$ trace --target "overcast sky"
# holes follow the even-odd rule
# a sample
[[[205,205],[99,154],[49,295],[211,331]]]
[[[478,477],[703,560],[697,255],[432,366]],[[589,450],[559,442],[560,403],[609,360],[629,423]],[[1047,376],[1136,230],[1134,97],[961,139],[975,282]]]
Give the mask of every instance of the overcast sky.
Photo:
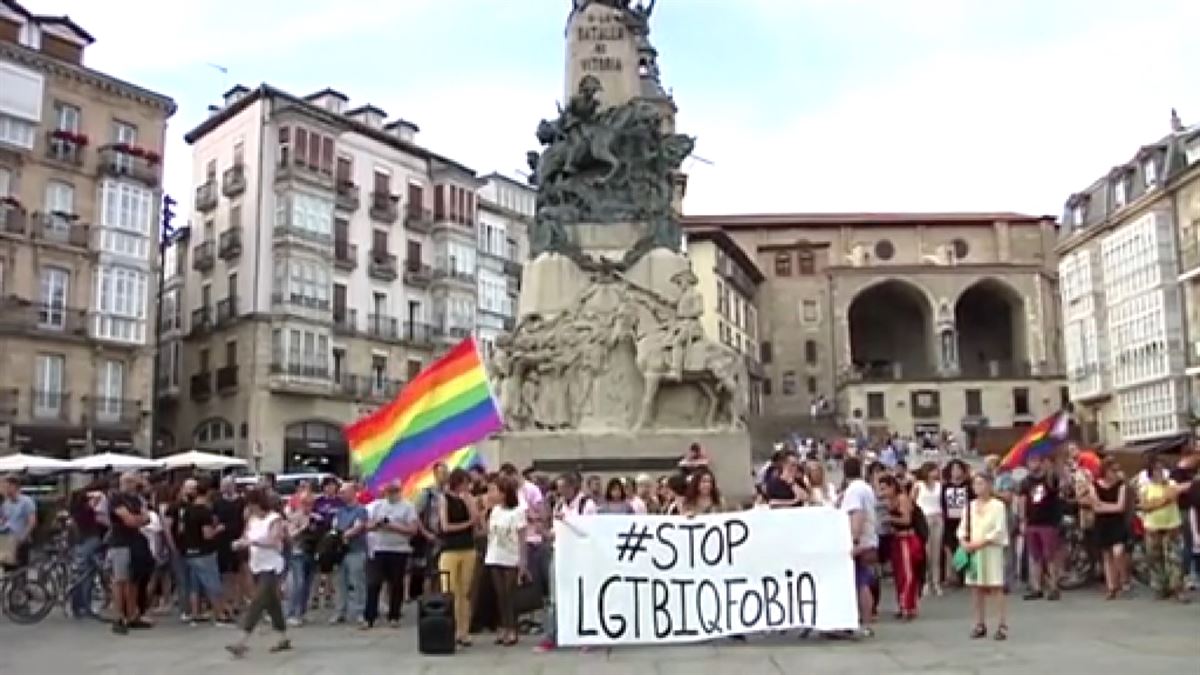
[[[1008,210],[1058,214],[1065,198],[1168,131],[1169,110],[1176,106],[1186,123],[1200,122],[1200,1],[1186,0],[659,0],[651,25],[664,80],[680,107],[678,130],[698,136],[696,154],[709,162],[689,161],[688,213],[898,210]],[[167,153],[167,189],[188,203],[193,185],[183,134],[203,119],[206,107],[231,85],[268,83],[301,95],[330,85],[350,96],[352,105],[370,102],[420,125],[419,142],[478,170],[513,174],[524,167],[525,151],[534,148],[533,127],[562,97],[563,31],[571,0],[54,0],[27,0],[34,13],[68,14],[96,37],[86,64],[170,95],[180,104],[170,126]]]

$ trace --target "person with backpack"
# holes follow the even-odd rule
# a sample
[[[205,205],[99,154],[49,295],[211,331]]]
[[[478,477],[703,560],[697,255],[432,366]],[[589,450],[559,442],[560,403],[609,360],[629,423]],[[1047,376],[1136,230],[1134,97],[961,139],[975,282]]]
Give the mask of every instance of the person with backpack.
[[[898,605],[897,618],[910,622],[917,616],[921,582],[918,572],[924,559],[924,547],[918,534],[914,516],[915,507],[912,499],[893,475],[885,474],[878,478],[879,497],[887,504],[886,517],[892,528],[891,550],[890,554]]]

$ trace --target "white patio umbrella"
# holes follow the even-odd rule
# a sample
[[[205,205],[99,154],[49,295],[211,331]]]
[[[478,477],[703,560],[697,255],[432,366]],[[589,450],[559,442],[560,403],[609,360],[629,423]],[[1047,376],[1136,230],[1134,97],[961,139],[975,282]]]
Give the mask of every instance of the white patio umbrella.
[[[144,470],[156,469],[162,466],[162,462],[134,455],[130,455],[108,452],[78,458],[70,462],[72,470],[82,472],[117,471]]]
[[[7,473],[54,473],[71,469],[71,463],[63,460],[20,453],[0,456],[0,474]]]
[[[175,469],[192,468],[204,470],[220,470],[230,468],[247,466],[247,462],[242,459],[211,453],[207,453],[193,450],[166,457],[161,459],[161,467],[167,469]]]

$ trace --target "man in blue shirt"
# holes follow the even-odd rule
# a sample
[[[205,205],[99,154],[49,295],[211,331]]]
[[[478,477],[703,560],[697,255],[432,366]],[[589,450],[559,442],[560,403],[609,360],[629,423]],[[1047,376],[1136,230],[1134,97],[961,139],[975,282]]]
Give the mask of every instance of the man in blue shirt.
[[[16,475],[7,475],[0,484],[0,491],[5,499],[0,507],[0,534],[5,534],[11,537],[14,557],[12,561],[1,561],[21,567],[28,565],[29,557],[30,540],[36,525],[36,505],[30,497],[21,493],[21,483]]]
[[[333,528],[340,536],[344,544],[344,554],[336,578],[339,601],[338,610],[331,619],[331,623],[343,623],[349,620],[358,621],[361,628],[369,628],[363,616],[365,606],[367,549],[366,542],[368,515],[365,508],[356,502],[357,488],[355,482],[347,481],[341,485],[339,492],[341,503],[334,517]]]

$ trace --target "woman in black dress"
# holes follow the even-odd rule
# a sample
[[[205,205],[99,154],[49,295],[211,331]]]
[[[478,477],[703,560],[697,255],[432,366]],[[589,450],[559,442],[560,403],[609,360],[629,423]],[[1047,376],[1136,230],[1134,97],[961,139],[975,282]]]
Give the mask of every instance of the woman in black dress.
[[[1124,584],[1124,548],[1128,535],[1126,529],[1126,510],[1127,488],[1120,476],[1120,470],[1116,460],[1111,457],[1104,460],[1100,478],[1096,480],[1092,507],[1096,515],[1094,528],[1096,543],[1101,553],[1107,590],[1107,599],[1111,600],[1117,597]]]

